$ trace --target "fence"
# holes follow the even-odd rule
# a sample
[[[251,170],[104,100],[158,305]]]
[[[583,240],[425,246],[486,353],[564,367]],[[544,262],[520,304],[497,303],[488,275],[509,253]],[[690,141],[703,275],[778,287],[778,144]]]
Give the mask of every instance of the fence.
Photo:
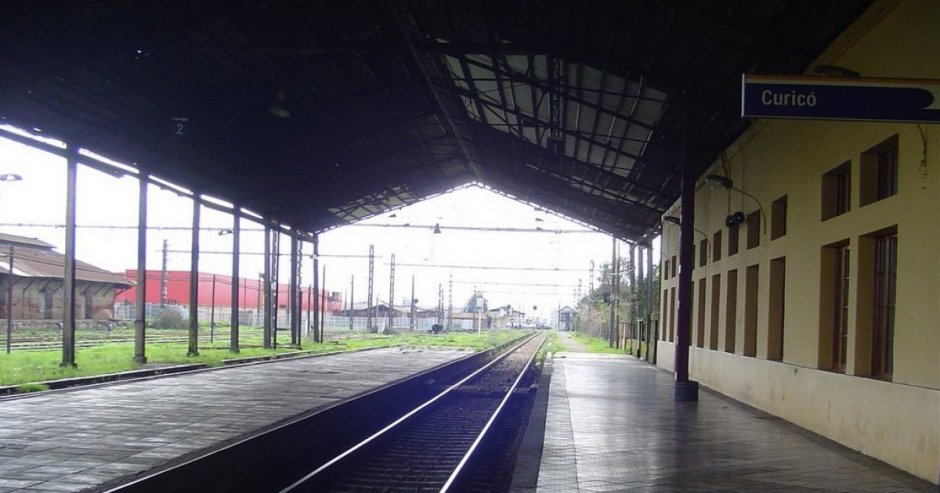
[[[368,317],[351,317],[327,313],[323,317],[324,332],[369,332],[367,325]],[[198,319],[202,322],[209,322],[214,319],[216,325],[229,325],[231,320],[231,307],[216,306],[214,312],[211,306],[198,306]],[[163,306],[148,302],[145,306],[145,318],[152,320],[167,310],[177,312],[185,322],[189,320],[189,310],[187,306],[170,304]],[[135,303],[117,303],[114,308],[114,318],[130,323],[137,319]],[[263,312],[259,310],[239,310],[239,324],[245,326],[263,326]],[[437,323],[435,318],[416,318],[414,331],[425,332],[430,330],[432,325]],[[410,317],[397,317],[393,319],[392,328],[398,331],[408,331],[410,326]],[[290,327],[290,319],[287,311],[283,309],[278,310],[277,327],[282,328]],[[388,318],[372,318],[373,331],[384,332],[388,326]],[[454,320],[451,328],[455,330],[472,330],[472,320]],[[312,322],[312,312],[308,321],[308,312],[304,311],[301,315],[301,326],[306,334]]]

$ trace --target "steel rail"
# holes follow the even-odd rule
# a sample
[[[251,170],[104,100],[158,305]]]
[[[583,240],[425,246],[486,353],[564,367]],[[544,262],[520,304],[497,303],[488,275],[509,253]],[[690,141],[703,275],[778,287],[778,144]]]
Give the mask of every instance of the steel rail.
[[[481,374],[500,362],[539,335],[537,332],[501,355],[415,408],[386,426],[304,476],[280,491],[280,493],[286,493],[300,491],[304,491],[305,484],[317,477],[353,454],[380,438],[387,436],[390,432],[397,431],[398,427],[406,422],[433,404],[447,396],[467,382]],[[497,410],[502,409],[504,403],[511,394],[511,390],[501,403]],[[519,376],[523,375],[531,363],[531,357]],[[471,448],[475,448],[479,441],[478,436]],[[462,467],[466,461],[462,460],[458,466]],[[490,419],[487,423],[487,428],[493,420]],[[518,377],[513,387],[519,382]]]
[[[500,403],[456,467],[441,489],[441,493],[447,492],[454,484],[491,427],[500,416],[504,407],[508,401],[514,394],[519,384],[537,355],[538,351],[547,338],[547,336],[543,336],[542,340],[537,348],[532,354],[515,380],[504,396]],[[527,342],[532,339],[527,339]]]

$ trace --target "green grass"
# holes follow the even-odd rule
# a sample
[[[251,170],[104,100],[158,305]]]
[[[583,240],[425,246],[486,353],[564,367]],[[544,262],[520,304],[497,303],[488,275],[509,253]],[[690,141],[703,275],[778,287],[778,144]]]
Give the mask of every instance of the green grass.
[[[569,349],[562,341],[558,333],[554,331],[551,331],[548,337],[548,339],[543,345],[541,351],[547,353],[556,353],[566,351]]]
[[[591,353],[627,354],[631,354],[629,350],[614,348],[609,347],[608,341],[605,339],[586,335],[579,332],[571,332],[573,338],[586,346]]]
[[[87,348],[79,348],[76,352],[77,368],[60,368],[61,350],[27,351],[14,351],[9,354],[0,354],[0,385],[18,385],[49,380],[106,374],[142,368],[133,361],[133,343],[113,343]],[[306,339],[302,347],[306,351],[327,352],[400,345],[415,346],[451,346],[472,348],[478,350],[493,347],[522,336],[529,331],[515,330],[486,332],[481,335],[470,333],[449,333],[434,335],[419,333],[395,335],[361,334],[343,334],[338,338],[319,345]],[[209,366],[220,366],[224,359],[269,355],[279,352],[292,352],[298,349],[281,346],[276,350],[257,347],[242,347],[240,353],[231,353],[228,349],[226,329],[222,335],[217,334],[216,344],[211,345],[201,340],[198,356],[190,357],[186,355],[188,348],[186,343],[149,343],[145,351],[149,363],[174,364],[205,363]],[[241,340],[243,344],[260,344],[260,331],[258,336],[252,335]],[[40,388],[30,387],[34,392]]]

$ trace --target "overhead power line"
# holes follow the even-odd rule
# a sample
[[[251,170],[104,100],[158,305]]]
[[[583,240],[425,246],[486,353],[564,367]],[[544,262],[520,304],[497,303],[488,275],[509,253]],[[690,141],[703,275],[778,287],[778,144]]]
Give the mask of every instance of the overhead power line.
[[[433,264],[401,263],[395,265],[400,266],[426,268],[470,269],[473,270],[491,270],[514,271],[541,271],[564,272],[588,272],[588,269],[552,268],[554,267],[530,267],[508,266],[490,266],[468,265],[455,265]]]

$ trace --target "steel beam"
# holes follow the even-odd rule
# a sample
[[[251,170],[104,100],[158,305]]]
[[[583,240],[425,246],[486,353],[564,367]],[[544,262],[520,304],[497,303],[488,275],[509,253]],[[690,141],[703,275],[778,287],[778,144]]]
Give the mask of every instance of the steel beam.
[[[65,234],[65,250],[63,284],[63,325],[62,348],[62,360],[59,366],[66,367],[76,367],[75,354],[75,317],[76,273],[75,256],[76,208],[78,153],[77,147],[68,146],[70,151],[67,160],[67,174]]]
[[[137,242],[137,270],[135,335],[134,344],[134,361],[139,364],[143,364],[147,362],[145,351],[146,339],[146,282],[147,278],[146,267],[147,223],[147,200],[148,182],[146,173],[142,169],[138,181],[139,189]]]

